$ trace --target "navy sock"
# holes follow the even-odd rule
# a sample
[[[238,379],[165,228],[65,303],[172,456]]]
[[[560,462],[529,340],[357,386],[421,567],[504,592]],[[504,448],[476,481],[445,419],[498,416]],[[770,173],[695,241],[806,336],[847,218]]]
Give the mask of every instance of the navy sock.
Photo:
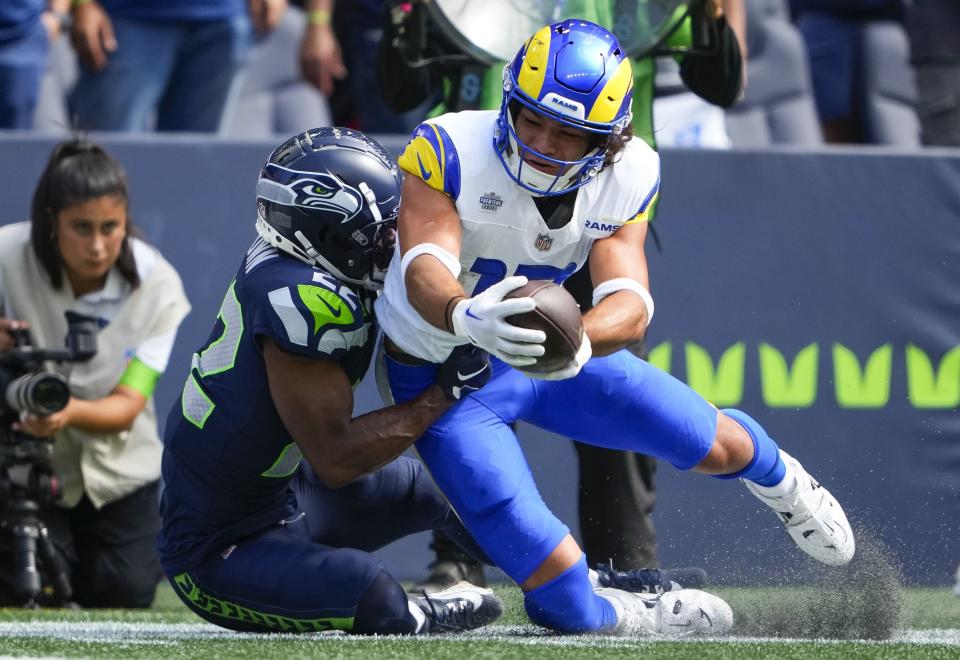
[[[558,631],[575,633],[599,631],[605,629],[612,629],[617,623],[616,613],[611,603],[595,594],[589,579],[585,555],[575,564],[549,582],[525,593],[524,605],[528,615],[534,623]]]
[[[759,423],[743,412],[735,409],[725,409],[721,411],[742,426],[746,430],[754,445],[754,455],[749,464],[736,473],[723,475],[714,475],[720,479],[742,478],[766,487],[777,485],[783,480],[786,470],[777,445],[768,435]]]

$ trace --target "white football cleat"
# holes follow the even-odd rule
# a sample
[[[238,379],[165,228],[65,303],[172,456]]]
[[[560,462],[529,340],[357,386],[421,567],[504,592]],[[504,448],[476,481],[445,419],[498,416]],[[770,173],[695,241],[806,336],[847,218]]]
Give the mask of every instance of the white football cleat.
[[[795,485],[791,492],[779,495],[770,495],[770,489],[746,480],[742,480],[749,490],[776,513],[786,526],[788,533],[800,549],[819,561],[832,566],[843,566],[851,560],[855,552],[855,542],[853,532],[841,507],[834,497],[811,476],[806,471],[799,462],[781,449],[779,454],[787,465],[787,477],[792,473],[795,478]]]
[[[498,619],[503,614],[503,603],[490,589],[478,587],[467,582],[461,581],[441,591],[432,593],[408,594],[408,599],[423,612],[426,620],[424,627],[417,632],[435,634],[463,632],[487,625]]]
[[[655,595],[634,593],[612,588],[599,588],[594,592],[612,604],[617,614],[618,624],[614,632],[618,634],[675,637],[698,635],[723,635],[731,629],[733,622],[733,614],[729,605],[718,596],[694,589],[680,589]]]

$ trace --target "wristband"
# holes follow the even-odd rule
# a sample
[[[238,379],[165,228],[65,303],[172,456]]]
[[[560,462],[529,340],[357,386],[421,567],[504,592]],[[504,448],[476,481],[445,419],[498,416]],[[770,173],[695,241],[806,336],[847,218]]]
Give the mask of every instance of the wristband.
[[[645,286],[638,281],[630,278],[617,278],[600,283],[594,290],[592,301],[594,307],[605,298],[615,292],[622,290],[628,290],[634,293],[641,298],[645,307],[647,315],[647,327],[652,320],[654,312],[654,303],[651,295]]]
[[[452,320],[451,305],[453,305],[460,300],[464,299],[467,297],[460,294],[456,294],[449,299],[445,306],[444,317],[444,324],[448,332],[455,335],[452,325]]]
[[[308,24],[312,25],[325,26],[331,24],[331,14],[328,10],[322,9],[307,11],[307,20]]]
[[[75,9],[83,5],[89,4],[93,0],[71,0],[70,5],[70,9]]]
[[[429,254],[439,260],[455,279],[459,277],[462,267],[457,257],[444,248],[436,244],[427,242],[416,245],[407,251],[403,256],[400,263],[401,279],[405,282],[405,275],[407,270],[414,259],[424,254]]]

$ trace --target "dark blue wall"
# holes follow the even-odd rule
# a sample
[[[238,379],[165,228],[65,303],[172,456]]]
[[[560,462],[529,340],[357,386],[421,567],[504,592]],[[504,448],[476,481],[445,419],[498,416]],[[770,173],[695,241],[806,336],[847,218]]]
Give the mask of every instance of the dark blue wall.
[[[827,152],[664,152],[662,202],[655,226],[663,251],[648,248],[657,313],[649,336],[654,361],[720,404],[744,409],[763,422],[774,437],[823,481],[844,504],[854,525],[872,531],[896,553],[911,581],[946,583],[960,558],[960,349],[960,310],[960,154],[945,151],[903,154],[871,150]],[[254,185],[259,168],[275,144],[148,136],[104,138],[103,142],[128,168],[135,221],[180,271],[194,310],[182,326],[171,364],[156,393],[161,416],[176,399],[193,350],[207,336],[227,283],[254,235]],[[660,497],[656,517],[663,563],[703,565],[721,581],[764,582],[802,561],[771,515],[740,486],[662,467],[659,473]],[[575,529],[576,461],[569,441],[523,426],[521,436],[547,503]],[[33,186],[54,142],[46,138],[10,134],[0,137],[0,196],[6,206],[0,223],[25,219]],[[402,578],[418,578],[429,559],[423,534],[382,551],[386,563]],[[358,413],[381,405],[371,378],[358,390]],[[920,352],[941,380],[927,383]]]

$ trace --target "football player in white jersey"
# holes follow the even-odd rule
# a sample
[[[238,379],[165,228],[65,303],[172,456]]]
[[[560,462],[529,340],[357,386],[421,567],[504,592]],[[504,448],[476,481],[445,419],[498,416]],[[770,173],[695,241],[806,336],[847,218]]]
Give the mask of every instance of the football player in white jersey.
[[[799,547],[825,564],[844,565],[854,554],[853,533],[838,502],[741,410],[717,410],[683,383],[621,349],[642,337],[654,313],[644,253],[648,214],[659,189],[659,156],[629,132],[632,75],[629,60],[612,33],[583,20],[567,20],[541,29],[526,42],[504,72],[504,97],[499,111],[450,113],[422,123],[398,161],[406,172],[399,218],[399,241],[376,312],[386,337],[380,371],[383,394],[396,402],[410,399],[431,383],[437,367],[455,346],[471,342],[495,356],[491,382],[436,422],[416,444],[419,455],[480,546],[525,592],[525,607],[533,622],[566,632],[637,629],[647,632],[724,632],[733,616],[723,600],[699,591],[682,590],[652,597],[629,593],[629,574],[591,571],[567,527],[548,510],[537,491],[511,425],[520,419],[578,441],[653,455],[676,466],[727,479],[738,478],[779,515]],[[510,325],[504,318],[534,308],[532,298],[503,298],[530,278],[560,281],[587,265],[595,285],[592,309],[584,315],[584,341],[574,359],[555,373],[533,375],[524,372],[543,351],[544,333]]]

